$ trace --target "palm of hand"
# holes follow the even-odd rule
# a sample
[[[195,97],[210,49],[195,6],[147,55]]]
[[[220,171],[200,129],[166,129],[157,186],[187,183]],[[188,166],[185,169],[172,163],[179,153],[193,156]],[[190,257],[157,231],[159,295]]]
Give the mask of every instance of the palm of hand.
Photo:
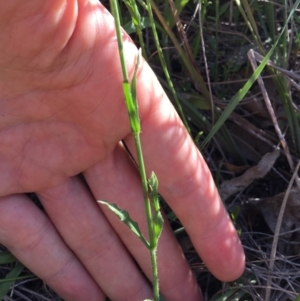
[[[117,51],[113,27],[106,25],[106,34],[97,35],[102,20],[91,4],[81,16],[73,33],[70,22],[66,28],[63,18],[69,18],[70,11],[66,11],[66,15],[62,17],[61,24],[43,23],[33,29],[33,24],[26,20],[17,24],[23,30],[19,33],[32,38],[12,41],[5,45],[8,58],[24,54],[17,62],[4,59],[1,68],[6,71],[1,75],[6,79],[0,90],[5,91],[0,105],[1,118],[0,125],[0,138],[2,146],[0,150],[0,170],[2,186],[0,195],[18,192],[38,191],[56,185],[64,180],[85,170],[97,162],[103,160],[130,131],[121,86],[121,76],[117,60],[110,59],[116,56]],[[43,42],[57,31],[63,32],[50,41],[51,45],[50,52]],[[89,22],[96,22],[97,26],[93,25]],[[85,30],[86,35],[79,34]],[[93,66],[88,62],[93,61]],[[25,67],[18,69],[20,65]]]

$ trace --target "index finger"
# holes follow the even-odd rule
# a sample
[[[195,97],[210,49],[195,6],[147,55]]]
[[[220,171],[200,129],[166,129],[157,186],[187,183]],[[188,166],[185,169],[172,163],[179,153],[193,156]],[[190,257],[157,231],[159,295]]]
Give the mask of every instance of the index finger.
[[[137,80],[137,94],[142,128],[141,139],[147,173],[155,172],[159,181],[159,192],[169,204],[186,229],[197,251],[206,265],[217,278],[224,281],[231,281],[237,278],[244,272],[245,260],[243,249],[235,229],[221,200],[210,172],[202,156],[196,147],[159,83],[149,66],[144,62],[140,68]],[[134,142],[132,136],[128,135],[125,141],[131,152],[135,155]]]

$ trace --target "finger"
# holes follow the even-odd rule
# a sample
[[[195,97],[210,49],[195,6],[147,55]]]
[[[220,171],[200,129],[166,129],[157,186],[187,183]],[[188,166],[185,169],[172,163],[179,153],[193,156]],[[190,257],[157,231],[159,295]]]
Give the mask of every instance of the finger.
[[[245,262],[244,255],[240,241],[220,198],[209,170],[202,156],[193,143],[179,118],[150,68],[145,63],[141,66],[137,80],[138,86],[138,100],[142,123],[142,131],[141,138],[148,175],[152,170],[157,174],[160,185],[159,191],[167,201],[183,224],[190,236],[197,251],[213,274],[221,280],[228,281],[235,279],[240,276],[244,269]],[[135,150],[133,138],[130,134],[125,141],[134,155]]]
[[[68,248],[60,237],[47,217],[25,195],[14,195],[0,198],[0,242],[5,246],[26,266],[35,274],[42,279],[66,301],[73,301],[92,300],[96,301],[105,300],[105,296],[99,287],[74,255]]]
[[[245,261],[243,250],[236,232],[221,201],[210,173],[203,158],[192,141],[154,74],[146,62],[142,62],[138,70],[137,83],[137,98],[142,126],[142,143],[148,175],[152,170],[156,173],[160,182],[160,192],[168,202],[183,224],[190,235],[196,249],[208,267],[219,279],[227,281],[232,280],[240,276],[244,269]],[[129,74],[133,74],[136,60],[137,50],[130,39],[124,33],[124,53],[126,58]],[[101,56],[101,60],[105,60],[118,47],[113,35],[110,40],[102,41],[108,45],[110,50],[109,54],[104,51]],[[108,70],[120,70],[119,64],[116,60],[109,60]],[[135,154],[134,142],[130,134],[125,140],[132,153]],[[108,15],[103,14],[103,23],[111,24],[112,20]],[[120,71],[113,76],[121,86],[122,79]],[[119,95],[110,99],[120,99]],[[104,44],[99,42],[99,47]]]
[[[148,238],[148,234],[143,197],[140,179],[136,168],[123,147],[119,145],[111,155],[106,160],[99,163],[84,173],[86,180],[96,199],[103,199],[115,204],[116,202],[119,207],[128,211],[133,219],[138,222],[140,228],[143,234]],[[163,232],[159,240],[158,255],[158,272],[159,276],[160,290],[166,300],[173,301],[181,300],[198,301],[203,300],[196,281],[191,272],[180,247],[175,239],[167,222],[165,222]],[[152,274],[149,250],[145,247],[139,239],[112,213],[107,208],[102,206],[104,212],[107,217],[127,248],[134,257],[149,279],[152,279]]]
[[[149,299],[152,295],[149,284],[145,278],[140,272],[136,265],[120,240],[102,213],[96,201],[89,191],[84,183],[77,176],[69,179],[62,184],[54,188],[38,193],[39,198],[55,226],[57,228],[64,240],[84,265],[108,297],[112,300],[128,301]],[[114,190],[116,186],[112,185],[109,189]]]
[[[240,241],[220,198],[209,170],[203,158],[192,141],[150,67],[144,60],[139,66],[137,78],[137,98],[142,126],[142,143],[148,175],[152,170],[156,173],[160,182],[160,192],[168,202],[187,230],[197,251],[208,267],[219,279],[227,281],[232,280],[240,276],[244,269],[245,261],[243,250]],[[124,50],[129,74],[133,74],[136,60],[137,50],[132,41],[124,33]],[[117,44],[114,37],[105,41],[111,53],[117,49]],[[131,151],[135,155],[135,150],[133,138],[130,134],[125,140]],[[119,61],[110,60],[109,70],[120,70]],[[103,14],[103,23],[112,24],[110,16]],[[122,79],[120,71],[114,77],[121,86]],[[107,53],[102,53],[101,59],[105,61]],[[119,99],[119,97],[114,97],[110,99]],[[99,42],[99,46],[104,45]]]

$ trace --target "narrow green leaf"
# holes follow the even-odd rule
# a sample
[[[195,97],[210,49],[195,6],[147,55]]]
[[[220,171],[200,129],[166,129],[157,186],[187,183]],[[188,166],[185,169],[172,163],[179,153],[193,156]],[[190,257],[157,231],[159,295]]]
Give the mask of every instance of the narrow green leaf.
[[[152,193],[153,190],[153,192],[157,192],[158,188],[158,180],[156,174],[153,172],[152,171],[150,178],[148,180],[148,184]]]
[[[152,218],[153,224],[153,228],[155,235],[155,244],[154,248],[157,248],[159,238],[162,232],[164,221],[163,217],[160,211],[156,211]]]
[[[148,180],[148,184],[150,191],[150,196],[153,203],[154,208],[155,212],[152,219],[152,222],[154,234],[154,246],[152,246],[155,250],[157,247],[158,241],[162,231],[164,222],[163,217],[160,211],[159,197],[158,194],[158,180],[154,172],[152,172],[150,177]]]
[[[132,99],[131,88],[129,83],[127,82],[123,82],[123,89],[125,97],[126,103],[130,121],[131,129],[132,133],[136,134],[139,133],[140,133],[140,125],[137,110],[135,103]]]
[[[154,172],[152,172],[150,177],[148,180],[148,184],[150,191],[150,196],[154,206],[155,211],[159,211],[160,209],[160,207],[158,195],[158,180]]]
[[[139,118],[138,109],[137,97],[136,92],[136,84],[137,74],[141,59],[141,47],[138,51],[138,54],[136,58],[136,61],[134,73],[131,85],[131,92],[133,104],[135,108],[136,118]]]
[[[241,298],[247,293],[244,291],[240,289],[242,288],[238,288],[236,289],[230,289],[226,292],[225,293],[223,292],[220,294],[218,294],[211,298],[210,301],[225,301],[229,300],[233,301],[237,301],[241,300]]]
[[[149,243],[144,237],[142,234],[138,225],[138,223],[131,219],[130,215],[129,214],[126,210],[122,209],[121,209],[116,205],[118,204],[112,203],[112,204],[106,201],[100,200],[98,202],[105,205],[120,218],[121,221],[128,226],[131,230],[144,244],[148,249],[150,248],[150,244]]]
[[[129,34],[135,33],[136,32],[136,28],[134,22],[131,20],[123,26],[124,30]],[[142,16],[140,24],[142,30],[143,29],[151,27],[150,21],[148,17],[143,17]]]
[[[9,251],[5,251],[5,252],[0,253],[0,264],[6,264],[16,262],[17,260]]]
[[[229,8],[230,10],[230,2],[227,2],[220,7],[218,17],[220,18],[224,13],[225,15],[225,13]]]
[[[7,294],[10,288],[14,283],[15,281],[15,277],[18,277],[22,271],[23,271],[24,267],[21,263],[18,262],[14,268],[7,274],[4,280],[6,280],[5,282],[1,282],[0,285],[0,300],[3,300],[4,298]]]
[[[16,277],[12,277],[8,279],[0,279],[0,284],[9,282],[14,281],[27,279],[34,278],[38,278],[33,274],[29,275],[28,275]]]

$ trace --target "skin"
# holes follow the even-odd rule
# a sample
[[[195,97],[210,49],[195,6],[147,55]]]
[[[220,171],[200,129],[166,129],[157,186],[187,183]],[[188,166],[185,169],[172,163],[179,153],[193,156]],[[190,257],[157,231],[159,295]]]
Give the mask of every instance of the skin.
[[[139,223],[143,233],[147,233],[139,175],[134,164],[120,142],[124,141],[134,156],[135,152],[122,92],[122,80],[113,18],[97,0],[33,0],[29,1],[9,0],[0,0],[0,212],[0,240],[15,256],[49,285],[65,300],[105,300],[106,295],[112,300],[142,300],[151,297],[151,289],[146,278],[151,278],[151,266],[148,252],[142,244],[116,217],[105,208],[97,204],[96,200],[103,199],[116,203],[122,208],[126,208]],[[139,110],[142,126],[142,143],[148,175],[153,169],[159,178],[159,191],[180,219],[190,236],[196,250],[214,275],[224,281],[234,280],[242,274],[245,262],[244,255],[239,239],[220,199],[207,165],[193,143],[149,66],[143,61],[138,73],[138,91]],[[165,223],[158,250],[160,289],[166,300],[203,300],[201,293],[169,226]],[[128,68],[132,77],[137,50],[128,36],[124,33],[124,45]],[[35,192],[39,197],[47,214],[40,211],[26,196],[25,192]]]

